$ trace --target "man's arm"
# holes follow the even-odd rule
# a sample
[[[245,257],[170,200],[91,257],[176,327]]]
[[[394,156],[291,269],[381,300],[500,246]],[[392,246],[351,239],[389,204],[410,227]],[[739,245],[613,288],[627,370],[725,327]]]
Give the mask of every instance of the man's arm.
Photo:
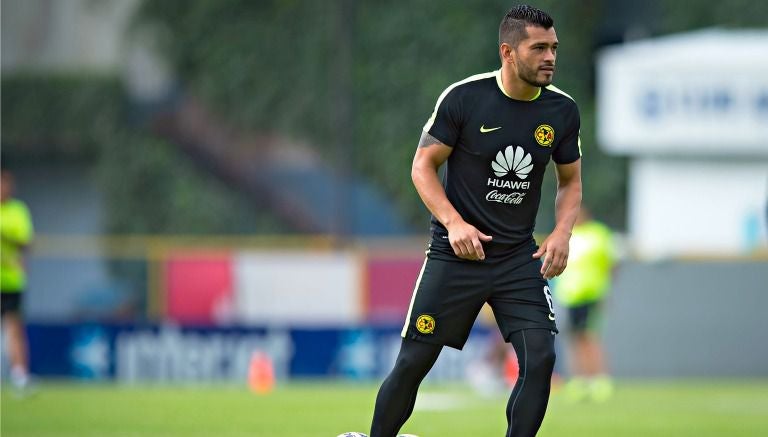
[[[581,176],[581,159],[572,163],[556,165],[557,183],[557,190],[555,212],[556,223],[553,231],[543,242],[538,250],[532,257],[537,258],[542,258],[541,274],[548,280],[559,275],[563,272],[567,264],[569,249],[569,239],[580,208],[582,195]]]
[[[413,161],[411,176],[415,187],[424,204],[439,222],[444,225],[448,231],[449,241],[456,255],[461,258],[472,260],[484,260],[484,253],[481,241],[490,241],[491,237],[483,234],[473,226],[465,222],[447,198],[445,191],[438,177],[438,169],[448,158],[452,152],[452,148],[444,144],[426,132],[423,132]]]

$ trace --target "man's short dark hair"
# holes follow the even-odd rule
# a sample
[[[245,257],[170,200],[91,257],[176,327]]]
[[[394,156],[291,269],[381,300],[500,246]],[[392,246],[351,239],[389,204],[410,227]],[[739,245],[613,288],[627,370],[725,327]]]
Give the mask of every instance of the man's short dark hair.
[[[515,48],[517,47],[520,42],[528,37],[526,26],[535,26],[544,28],[545,30],[551,28],[554,23],[553,19],[544,11],[528,5],[518,5],[509,10],[502,20],[499,29],[499,44],[506,43]]]

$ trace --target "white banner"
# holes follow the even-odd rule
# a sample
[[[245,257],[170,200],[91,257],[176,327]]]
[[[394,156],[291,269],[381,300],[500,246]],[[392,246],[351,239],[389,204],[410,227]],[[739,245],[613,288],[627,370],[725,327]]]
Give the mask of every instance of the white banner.
[[[250,251],[237,254],[235,264],[235,292],[233,308],[236,322],[270,324],[290,323],[294,325],[304,323],[346,324],[360,321],[363,313],[363,304],[360,292],[362,281],[362,270],[358,257],[352,252],[259,251]]]
[[[598,137],[601,147],[610,152],[633,155],[719,155],[768,156],[768,31],[739,31],[709,30],[620,45],[603,50],[598,59]]]

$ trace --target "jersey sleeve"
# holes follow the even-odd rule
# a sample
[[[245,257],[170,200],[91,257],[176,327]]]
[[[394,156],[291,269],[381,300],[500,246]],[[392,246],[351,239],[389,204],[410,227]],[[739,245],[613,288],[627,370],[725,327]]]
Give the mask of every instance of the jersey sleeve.
[[[581,156],[580,123],[580,115],[577,107],[574,103],[567,120],[567,130],[563,138],[553,151],[552,158],[555,163],[560,164],[568,164],[577,161]]]
[[[461,103],[458,94],[455,89],[451,87],[445,91],[439,97],[434,110],[431,116],[425,125],[423,131],[439,140],[444,144],[453,148],[458,142],[462,125],[461,108]]]

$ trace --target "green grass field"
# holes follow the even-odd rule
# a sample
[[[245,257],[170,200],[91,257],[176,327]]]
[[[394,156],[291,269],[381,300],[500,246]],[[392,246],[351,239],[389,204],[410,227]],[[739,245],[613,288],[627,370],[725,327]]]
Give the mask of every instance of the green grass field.
[[[132,387],[62,383],[41,383],[35,396],[19,399],[6,389],[2,390],[1,433],[3,437],[30,436],[238,436],[334,437],[344,431],[367,431],[377,386],[318,382],[285,384],[269,395],[255,395],[245,389],[229,387]],[[597,437],[634,436],[720,436],[768,436],[768,380],[732,381],[713,381],[697,380],[680,382],[629,381],[619,382],[615,396],[605,404],[568,404],[558,392],[553,392],[549,409],[539,436]],[[416,410],[403,431],[426,437],[450,437],[503,436],[505,427],[504,410],[506,400],[504,396],[483,399],[464,387],[425,385],[420,392]]]

